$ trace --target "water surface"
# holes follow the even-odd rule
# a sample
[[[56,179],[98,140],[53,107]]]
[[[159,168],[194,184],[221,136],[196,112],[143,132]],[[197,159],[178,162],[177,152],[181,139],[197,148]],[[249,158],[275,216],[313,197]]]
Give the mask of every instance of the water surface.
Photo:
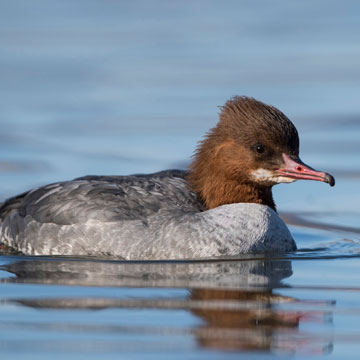
[[[334,188],[313,181],[276,186],[274,193],[278,209],[290,228],[299,248],[295,254],[252,255],[195,262],[125,262],[112,259],[29,257],[6,254],[0,255],[0,355],[10,359],[105,358],[144,359],[195,358],[211,359],[297,357],[357,358],[360,348],[360,282],[360,217],[358,184],[360,177],[359,33],[360,29],[360,4],[355,1],[275,1],[199,1],[186,3],[162,1],[44,1],[20,1],[0,3],[0,194],[1,200],[39,185],[89,174],[126,174],[186,167],[197,142],[217,120],[218,106],[232,95],[249,95],[277,106],[293,120],[300,133],[302,159],[314,167],[333,173],[338,181]]]

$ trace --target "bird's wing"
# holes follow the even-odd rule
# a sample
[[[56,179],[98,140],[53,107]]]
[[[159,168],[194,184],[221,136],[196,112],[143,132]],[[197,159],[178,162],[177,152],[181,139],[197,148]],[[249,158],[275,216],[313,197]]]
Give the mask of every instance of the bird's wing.
[[[149,175],[100,177],[92,176],[76,179],[72,181],[55,183],[32,190],[5,201],[0,207],[0,217],[3,221],[9,214],[16,212],[22,217],[30,216],[39,223],[53,223],[61,225],[67,225],[84,222],[93,219],[105,222],[121,220],[143,220],[155,213],[160,209],[183,208],[200,211],[202,210],[202,205],[195,194],[189,188],[185,179],[180,176],[161,176],[155,174]]]

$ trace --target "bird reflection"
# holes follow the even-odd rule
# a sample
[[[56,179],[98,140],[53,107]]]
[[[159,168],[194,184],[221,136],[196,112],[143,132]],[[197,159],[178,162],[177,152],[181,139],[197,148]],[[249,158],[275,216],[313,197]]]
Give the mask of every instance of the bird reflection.
[[[86,298],[20,298],[10,301],[25,306],[46,309],[78,309],[97,310],[111,308],[175,310],[179,309],[188,311],[203,322],[199,325],[183,331],[192,333],[198,346],[207,349],[242,351],[280,351],[293,352],[302,351],[322,353],[331,349],[331,340],[304,333],[301,329],[300,324],[307,321],[318,323],[327,322],[326,314],[331,311],[331,305],[324,303],[311,308],[303,305],[307,302],[278,294],[276,289],[283,287],[282,280],[292,274],[291,262],[287,260],[243,260],[196,262],[133,262],[43,259],[44,260],[18,261],[5,266],[4,269],[17,276],[3,280],[9,282],[17,282],[59,284],[86,286],[147,287],[178,287],[188,289],[188,296],[184,298],[150,297]],[[160,334],[174,332],[170,324],[158,330]],[[140,329],[127,327],[126,331],[137,334]],[[156,332],[156,324],[152,324],[151,333]],[[298,304],[295,308],[287,307],[287,304]]]
[[[209,289],[197,289],[190,292],[192,300],[231,302],[244,305],[236,309],[228,309],[224,308],[212,309],[195,309],[191,311],[205,321],[205,325],[197,331],[197,341],[202,346],[208,348],[227,350],[271,350],[274,345],[274,339],[277,329],[282,328],[291,331],[298,328],[301,318],[300,314],[292,312],[280,312],[273,306],[285,302],[290,302],[296,300],[294,299],[274,294],[271,290],[257,291],[248,291]],[[218,336],[209,336],[211,333]]]

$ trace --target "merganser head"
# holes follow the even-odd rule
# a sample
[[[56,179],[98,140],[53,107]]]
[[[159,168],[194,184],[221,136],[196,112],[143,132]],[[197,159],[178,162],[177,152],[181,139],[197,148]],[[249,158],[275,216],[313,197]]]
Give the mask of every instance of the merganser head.
[[[271,189],[273,185],[280,183],[289,183],[301,179],[328,182],[332,187],[335,183],[334,177],[329,174],[317,171],[303,163],[299,157],[299,139],[297,130],[291,121],[280,111],[273,106],[267,105],[252,98],[242,97],[233,97],[221,109],[220,120],[215,128],[211,129],[196,151],[194,160],[189,169],[189,180],[194,190],[199,192],[207,207],[212,208],[226,203],[243,202],[254,202],[268,205],[275,209]]]

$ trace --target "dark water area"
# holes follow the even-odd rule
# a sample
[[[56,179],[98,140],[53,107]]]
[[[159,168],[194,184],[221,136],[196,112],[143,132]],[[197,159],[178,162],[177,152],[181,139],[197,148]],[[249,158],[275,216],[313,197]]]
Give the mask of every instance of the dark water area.
[[[130,174],[186,167],[197,142],[216,123],[218,109],[231,95],[247,95],[277,106],[294,122],[300,134],[302,159],[315,168],[333,173],[337,184],[333,189],[325,184],[305,181],[275,187],[274,195],[280,214],[287,223],[298,245],[298,251],[292,254],[249,255],[232,258],[197,261],[126,262],[115,259],[29,257],[3,252],[0,256],[0,356],[5,359],[144,359],[310,358],[357,359],[360,349],[360,194],[358,187],[360,176],[360,45],[360,4],[356,1],[259,1],[196,1],[192,2],[150,1],[20,1],[0,2],[0,200],[37,186],[90,174]]]

